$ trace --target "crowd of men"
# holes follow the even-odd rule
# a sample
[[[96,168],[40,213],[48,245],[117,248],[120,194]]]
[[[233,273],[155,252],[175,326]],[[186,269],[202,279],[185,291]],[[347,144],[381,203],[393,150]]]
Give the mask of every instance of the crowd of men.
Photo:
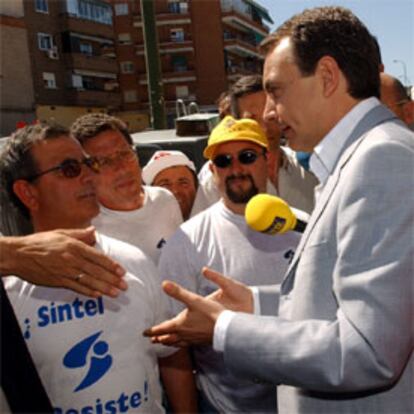
[[[379,71],[381,60],[376,40],[352,13],[340,7],[313,8],[291,18],[263,42],[264,75],[244,76],[220,97],[220,122],[212,132],[204,152],[207,162],[198,173],[192,160],[180,151],[156,151],[145,166],[141,166],[125,123],[111,115],[90,113],[77,119],[69,130],[56,124],[41,123],[16,130],[0,153],[1,272],[2,324],[2,410],[14,412],[99,413],[133,412],[164,413],[293,413],[414,412],[413,243],[414,132],[414,104],[399,81]],[[267,234],[250,230],[244,218],[247,203],[259,193],[272,193],[311,216],[305,233]]]

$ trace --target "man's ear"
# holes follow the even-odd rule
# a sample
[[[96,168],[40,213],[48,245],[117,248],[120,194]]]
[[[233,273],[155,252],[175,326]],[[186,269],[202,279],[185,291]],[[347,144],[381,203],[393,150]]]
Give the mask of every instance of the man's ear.
[[[414,101],[411,100],[407,102],[403,105],[404,122],[410,125],[414,123]]]
[[[332,57],[328,56],[323,56],[318,62],[316,70],[322,82],[323,93],[325,97],[331,96],[337,89],[339,85],[340,79],[340,70],[336,61]]]
[[[38,192],[36,188],[32,184],[25,180],[19,179],[14,182],[12,187],[15,194],[20,201],[26,206],[29,211],[36,210],[39,204],[38,201]]]

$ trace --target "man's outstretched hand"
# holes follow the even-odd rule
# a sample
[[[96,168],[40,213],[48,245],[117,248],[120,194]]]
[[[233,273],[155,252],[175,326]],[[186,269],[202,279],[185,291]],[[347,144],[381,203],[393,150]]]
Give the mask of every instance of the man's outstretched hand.
[[[218,285],[219,289],[208,296],[204,297],[189,291],[175,283],[168,281],[163,282],[163,288],[166,293],[173,298],[185,304],[187,308],[173,318],[148,329],[144,333],[145,336],[152,337],[153,342],[161,343],[166,345],[179,346],[184,346],[206,344],[212,344],[215,323],[222,311],[227,309],[239,312],[244,312],[251,313],[253,310],[253,298],[250,288],[241,283],[226,277],[205,267],[202,274],[208,279]]]

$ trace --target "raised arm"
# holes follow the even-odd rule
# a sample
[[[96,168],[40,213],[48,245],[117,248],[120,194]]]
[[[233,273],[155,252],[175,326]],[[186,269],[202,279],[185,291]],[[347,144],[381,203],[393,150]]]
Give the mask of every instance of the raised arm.
[[[86,295],[96,297],[102,294],[114,297],[118,294],[120,289],[125,290],[127,286],[122,277],[125,272],[121,266],[91,246],[95,243],[94,227],[82,230],[58,230],[37,233],[26,236],[0,238],[0,272],[2,276],[16,275],[34,284],[55,287],[64,287]]]

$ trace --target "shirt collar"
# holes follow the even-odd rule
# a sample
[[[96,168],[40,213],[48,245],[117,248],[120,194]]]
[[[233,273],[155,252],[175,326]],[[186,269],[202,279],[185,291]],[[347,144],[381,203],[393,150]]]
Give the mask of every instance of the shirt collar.
[[[372,97],[362,101],[353,107],[332,129],[320,142],[314,149],[310,161],[310,169],[316,176],[323,187],[328,177],[332,172],[335,166],[350,133],[362,118],[373,108],[379,104],[378,98]]]

